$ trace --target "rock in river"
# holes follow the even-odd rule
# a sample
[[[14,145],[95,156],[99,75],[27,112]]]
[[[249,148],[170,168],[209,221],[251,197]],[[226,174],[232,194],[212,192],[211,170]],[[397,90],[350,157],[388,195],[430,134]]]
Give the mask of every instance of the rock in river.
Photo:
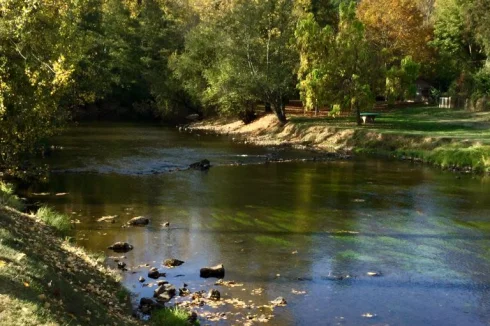
[[[176,267],[181,265],[185,262],[180,260],[172,258],[173,259],[166,259],[163,263],[163,265],[170,268],[172,267]]]
[[[128,221],[127,224],[131,226],[141,226],[148,225],[150,221],[148,220],[150,219],[143,216],[137,216]]]
[[[164,273],[160,273],[156,267],[151,267],[148,273],[148,277],[150,278],[157,279],[162,276],[166,276],[166,274]]]
[[[209,299],[218,301],[219,299],[220,301],[220,292],[218,290],[212,289],[208,292],[207,297]]]
[[[224,278],[225,272],[223,264],[221,264],[211,267],[205,267],[200,269],[200,277],[207,278],[211,277],[220,278]]]
[[[202,171],[208,170],[211,166],[210,161],[206,159],[201,160],[201,161],[190,164],[190,168]]]
[[[107,248],[110,249],[116,252],[127,252],[132,250],[133,248],[133,246],[126,242],[117,242]]]
[[[287,305],[287,304],[286,300],[282,297],[278,297],[272,301],[270,302],[275,306],[283,306]]]
[[[166,284],[159,286],[154,292],[154,297],[157,297],[163,294],[167,293],[169,297],[172,297],[176,295],[176,290],[174,286],[170,284]]]

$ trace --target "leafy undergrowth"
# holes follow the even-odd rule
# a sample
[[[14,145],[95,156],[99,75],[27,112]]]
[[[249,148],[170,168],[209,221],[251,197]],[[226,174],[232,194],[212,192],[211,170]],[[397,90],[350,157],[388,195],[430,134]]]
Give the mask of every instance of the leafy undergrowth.
[[[3,206],[0,209],[0,325],[137,325],[141,323],[131,317],[131,309],[128,295],[118,281],[117,274],[105,267],[102,261],[61,239],[52,227],[36,221],[33,217]]]

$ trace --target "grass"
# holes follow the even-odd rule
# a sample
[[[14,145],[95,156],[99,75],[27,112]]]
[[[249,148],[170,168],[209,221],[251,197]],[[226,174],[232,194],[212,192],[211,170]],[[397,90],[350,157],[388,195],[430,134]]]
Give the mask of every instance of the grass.
[[[74,246],[60,238],[53,228],[38,221],[32,217],[9,208],[0,206],[0,325],[140,325],[141,323],[131,317],[131,308],[126,291],[118,281],[118,274],[106,267],[82,249]]]
[[[2,181],[0,181],[0,206],[6,206],[19,210],[23,210],[24,208],[24,203],[20,200],[18,196],[15,195],[15,189],[13,185]]]
[[[359,153],[390,155],[396,157],[418,160],[447,169],[470,170],[477,172],[490,172],[490,112],[471,112],[460,110],[441,109],[436,107],[416,107],[393,110],[384,113],[377,119],[375,124],[356,126],[353,117],[334,118],[316,118],[296,117],[290,118],[297,132],[308,136],[308,130],[322,130],[321,128],[330,128],[332,134],[340,134],[346,130],[353,131],[342,139],[336,139],[338,143]],[[311,136],[308,140],[315,144],[329,143],[327,139],[318,138],[311,140]]]
[[[67,235],[71,231],[72,227],[69,216],[57,212],[50,208],[44,206],[39,209],[36,214],[36,217],[42,221],[46,224],[56,229],[59,234],[63,235]]]
[[[163,309],[159,310],[153,313],[151,320],[151,324],[156,326],[165,325],[179,326],[200,325],[199,320],[192,323],[189,320],[190,314],[187,310],[177,307],[173,307],[175,308]]]

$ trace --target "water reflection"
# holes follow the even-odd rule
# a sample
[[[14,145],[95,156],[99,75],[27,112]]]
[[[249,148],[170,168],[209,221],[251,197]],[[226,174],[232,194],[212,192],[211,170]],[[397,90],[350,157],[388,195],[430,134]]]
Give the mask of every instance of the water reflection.
[[[227,138],[205,135],[183,134],[159,126],[110,124],[78,127],[58,140],[65,150],[54,155],[50,162],[56,170],[70,173],[52,173],[49,184],[33,188],[30,192],[69,192],[68,196],[49,196],[41,199],[78,219],[76,239],[82,245],[94,251],[102,251],[114,241],[126,240],[136,247],[126,256],[129,267],[147,263],[158,267],[165,258],[179,258],[187,263],[168,272],[168,280],[178,286],[184,281],[195,289],[212,285],[212,280],[199,279],[198,270],[202,266],[224,263],[227,270],[227,279],[244,283],[245,292],[241,288],[225,289],[226,294],[263,304],[279,295],[286,297],[289,305],[275,312],[274,325],[342,324],[347,325],[380,324],[409,325],[470,325],[487,324],[490,319],[489,295],[490,239],[489,201],[490,185],[487,179],[459,176],[405,163],[369,160],[272,164],[257,164],[269,156],[300,157],[314,154],[232,144]],[[207,174],[196,171],[167,172],[206,157],[215,165]],[[151,295],[152,289],[142,287],[136,280],[147,271],[142,268],[140,273],[125,275],[125,283],[138,295]],[[146,228],[120,228],[123,223],[137,215],[149,216],[153,222]],[[98,223],[97,219],[105,215],[118,215],[116,224]],[[351,275],[349,279],[338,281],[328,278],[328,274]],[[370,277],[365,274],[373,270],[383,272],[383,277]],[[264,287],[263,296],[252,295],[251,290]],[[228,165],[237,161],[254,164],[238,166]],[[366,313],[377,314],[373,319],[361,317]],[[159,226],[166,221],[171,223],[170,229]]]

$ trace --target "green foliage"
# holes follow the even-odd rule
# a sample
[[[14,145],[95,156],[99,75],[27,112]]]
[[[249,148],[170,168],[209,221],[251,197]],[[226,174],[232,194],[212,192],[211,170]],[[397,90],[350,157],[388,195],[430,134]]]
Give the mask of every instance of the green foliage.
[[[185,50],[182,54],[174,56],[172,63],[176,76],[180,80],[196,102],[209,109],[215,109],[224,114],[238,114],[250,109],[259,100],[271,104],[279,119],[285,121],[284,101],[294,90],[293,70],[296,59],[296,53],[290,43],[293,32],[294,22],[292,15],[292,1],[275,0],[273,1],[238,1],[232,5],[232,10],[228,10],[216,20],[204,20],[191,31],[186,39]]]
[[[420,65],[412,60],[412,57],[408,56],[403,58],[399,68],[394,66],[387,72],[386,83],[386,96],[389,101],[410,99],[415,96],[416,90],[415,82],[419,75]]]
[[[46,224],[51,226],[56,229],[58,233],[62,235],[66,235],[71,231],[72,227],[69,216],[59,213],[52,209],[48,207],[44,206],[39,209],[36,214],[36,217],[41,220]]]
[[[0,206],[7,206],[18,210],[22,210],[24,209],[24,205],[22,201],[16,196],[14,192],[15,190],[13,185],[0,181]]]
[[[196,326],[200,325],[199,320],[192,323],[189,320],[190,314],[187,310],[177,307],[172,308],[167,308],[158,310],[152,313],[151,320],[150,319],[151,324],[156,326],[159,325],[187,326],[192,325]]]

